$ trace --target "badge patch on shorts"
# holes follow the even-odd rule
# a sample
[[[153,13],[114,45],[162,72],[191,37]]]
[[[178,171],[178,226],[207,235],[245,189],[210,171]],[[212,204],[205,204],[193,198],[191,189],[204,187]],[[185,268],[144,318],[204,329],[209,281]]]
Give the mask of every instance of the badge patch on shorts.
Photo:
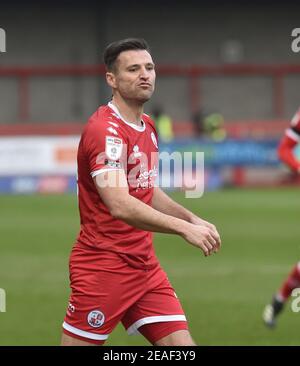
[[[122,145],[122,140],[119,138],[108,136],[106,136],[106,143],[105,152],[107,157],[112,160],[118,160],[121,156],[122,152],[122,148],[123,144]]]
[[[95,328],[101,327],[103,324],[105,320],[105,316],[104,315],[101,311],[97,310],[94,310],[89,313],[87,318],[88,322],[89,325]]]

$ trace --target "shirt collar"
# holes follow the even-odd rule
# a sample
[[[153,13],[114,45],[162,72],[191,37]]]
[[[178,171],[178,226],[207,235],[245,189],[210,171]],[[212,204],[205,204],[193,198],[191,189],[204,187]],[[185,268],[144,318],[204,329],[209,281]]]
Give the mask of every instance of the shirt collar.
[[[142,126],[139,126],[131,122],[126,121],[122,116],[119,111],[117,107],[111,102],[109,102],[108,105],[108,107],[112,109],[121,120],[126,124],[137,131],[141,132],[145,131],[146,125],[144,121],[142,119]]]

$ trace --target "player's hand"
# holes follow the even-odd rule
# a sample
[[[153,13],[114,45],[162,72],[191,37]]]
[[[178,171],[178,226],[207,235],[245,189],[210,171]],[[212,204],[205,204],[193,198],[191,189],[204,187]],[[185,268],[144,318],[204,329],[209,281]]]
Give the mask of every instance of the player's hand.
[[[212,224],[207,221],[200,218],[201,217],[193,216],[190,220],[191,223],[197,225],[204,226],[210,229],[214,232],[214,237],[218,244],[218,248],[220,248],[221,244],[221,239],[219,234],[217,230],[215,225]]]
[[[188,223],[185,232],[181,235],[186,241],[199,248],[202,250],[205,256],[208,256],[218,251],[220,247],[220,238],[218,233],[212,229],[206,226],[202,225],[197,225]]]

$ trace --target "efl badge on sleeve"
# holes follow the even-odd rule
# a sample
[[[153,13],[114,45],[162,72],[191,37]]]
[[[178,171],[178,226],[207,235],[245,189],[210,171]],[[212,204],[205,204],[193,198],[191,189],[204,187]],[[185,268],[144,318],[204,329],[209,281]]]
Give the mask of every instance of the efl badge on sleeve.
[[[111,160],[116,160],[120,159],[122,152],[122,145],[123,147],[122,140],[119,138],[112,137],[110,136],[106,136],[106,145],[105,152],[107,157]]]

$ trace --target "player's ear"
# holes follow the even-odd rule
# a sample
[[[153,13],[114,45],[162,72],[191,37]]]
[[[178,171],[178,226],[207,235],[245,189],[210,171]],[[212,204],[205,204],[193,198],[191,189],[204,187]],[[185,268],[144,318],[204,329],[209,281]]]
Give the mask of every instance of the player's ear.
[[[106,78],[108,85],[112,88],[116,88],[116,80],[115,76],[113,72],[107,72],[106,74]]]

